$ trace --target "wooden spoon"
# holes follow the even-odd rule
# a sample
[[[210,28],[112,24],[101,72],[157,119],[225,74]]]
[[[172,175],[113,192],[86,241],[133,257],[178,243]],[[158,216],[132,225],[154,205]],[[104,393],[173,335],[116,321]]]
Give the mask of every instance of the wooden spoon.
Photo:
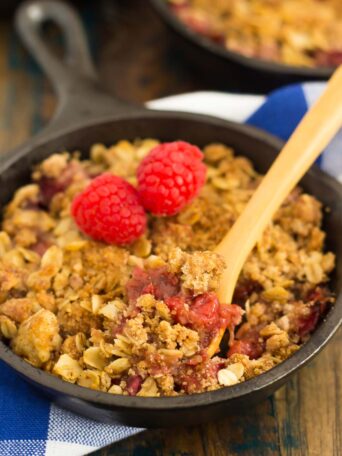
[[[332,76],[323,94],[305,116],[281,151],[236,222],[217,247],[215,251],[223,256],[227,266],[221,280],[218,296],[221,303],[231,303],[235,287],[242,268],[248,256],[281,205],[291,191],[342,126],[342,64]],[[211,357],[217,352],[224,332],[222,329],[208,347],[208,353]]]

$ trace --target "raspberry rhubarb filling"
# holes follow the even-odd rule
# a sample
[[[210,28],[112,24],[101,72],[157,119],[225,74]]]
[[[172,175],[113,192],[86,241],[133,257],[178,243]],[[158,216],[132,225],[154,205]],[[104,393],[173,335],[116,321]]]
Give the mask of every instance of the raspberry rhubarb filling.
[[[220,329],[228,328],[232,332],[241,321],[243,312],[239,306],[231,305],[220,305],[214,292],[207,292],[194,296],[192,291],[182,289],[182,282],[178,275],[170,272],[167,266],[146,269],[134,268],[131,279],[127,283],[126,288],[129,304],[129,310],[122,319],[119,331],[121,335],[129,333],[133,330],[136,334],[140,334],[140,346],[134,348],[134,364],[138,366],[142,364],[156,378],[166,378],[171,381],[175,390],[179,392],[199,392],[214,385],[218,384],[217,374],[220,366],[224,367],[225,361],[216,359],[210,359],[206,352],[207,348]],[[137,379],[137,374],[132,377]],[[206,383],[210,380],[211,385]]]

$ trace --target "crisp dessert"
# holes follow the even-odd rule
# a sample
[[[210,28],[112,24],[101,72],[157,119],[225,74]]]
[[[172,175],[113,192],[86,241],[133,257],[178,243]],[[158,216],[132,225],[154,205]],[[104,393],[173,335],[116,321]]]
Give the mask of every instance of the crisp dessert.
[[[342,63],[342,0],[167,0],[177,16],[183,22],[192,30],[222,45],[228,49],[248,56],[296,66],[315,67],[334,67]]]
[[[209,391],[236,384],[267,371],[293,354],[308,338],[333,301],[333,297],[326,284],[334,265],[334,253],[323,251],[325,235],[321,228],[322,204],[297,188],[287,198],[244,265],[232,303],[219,303],[216,293],[225,263],[213,250],[240,214],[262,178],[246,157],[235,156],[232,149],[221,144],[211,144],[203,148],[204,158],[195,147],[183,142],[158,145],[157,140],[147,139],[133,142],[121,141],[109,147],[99,144],[92,146],[89,160],[81,160],[79,152],[53,154],[33,170],[31,183],[18,189],[4,211],[0,239],[0,337],[20,356],[32,365],[78,385],[115,394],[146,396],[173,396]],[[221,352],[210,358],[206,350],[221,327],[227,329]],[[160,194],[156,193],[156,183],[161,183]]]

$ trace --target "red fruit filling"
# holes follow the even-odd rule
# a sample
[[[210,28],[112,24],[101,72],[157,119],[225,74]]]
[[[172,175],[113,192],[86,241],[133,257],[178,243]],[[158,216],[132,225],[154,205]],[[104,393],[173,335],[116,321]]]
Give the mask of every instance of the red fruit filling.
[[[40,202],[43,206],[48,207],[52,199],[56,194],[64,191],[73,181],[76,175],[80,179],[88,179],[88,176],[83,168],[80,164],[75,162],[71,162],[62,172],[58,178],[51,178],[44,176],[37,182],[40,188]]]
[[[318,66],[333,67],[338,66],[342,64],[342,50],[333,50],[329,51],[321,51],[317,52],[316,56],[316,62]]]
[[[126,382],[127,384],[126,389],[129,395],[131,396],[135,396],[139,391],[141,387],[142,382],[142,378],[138,375],[133,375],[129,377],[128,378]]]
[[[331,300],[331,296],[329,292],[326,288],[319,286],[309,291],[306,299],[311,302],[313,302],[313,304],[308,315],[300,318],[297,323],[297,331],[301,338],[306,336],[312,332],[316,327],[318,323],[320,318],[325,314],[327,310],[328,304]]]
[[[126,288],[129,302],[134,305],[139,297],[144,294],[152,294],[156,299],[163,300],[180,293],[180,284],[177,276],[168,272],[166,266],[154,269],[144,270],[140,268],[135,268],[132,277],[127,283]]]
[[[224,367],[224,363],[220,362],[218,357],[214,359],[203,359],[199,365],[193,365],[189,366],[189,363],[185,363],[180,366],[177,371],[174,375],[175,381],[175,385],[181,390],[188,394],[194,393],[202,391],[203,380],[209,384],[215,383],[217,378],[217,374],[220,369]]]
[[[135,304],[139,296],[146,294],[151,294],[157,299],[164,300],[170,310],[173,317],[174,321],[198,331],[200,335],[201,347],[206,348],[210,343],[221,328],[233,328],[241,322],[242,314],[242,310],[239,306],[232,304],[233,305],[220,304],[215,293],[210,292],[194,297],[185,294],[181,292],[179,280],[177,276],[167,271],[166,267],[144,270],[137,268],[133,271],[132,277],[125,286],[130,304]]]
[[[190,7],[188,7],[185,3],[180,5],[172,5],[171,8],[173,11],[185,25],[195,32],[212,40],[222,44],[224,43],[224,35],[217,30],[212,24],[211,22],[205,15],[199,14]]]
[[[315,306],[313,306],[308,316],[304,317],[301,317],[298,321],[298,327],[297,331],[301,338],[309,334],[314,330],[317,325],[320,315],[319,307]]]
[[[259,340],[259,330],[252,329],[247,331],[243,334],[240,338],[238,333],[237,338],[230,347],[228,354],[228,358],[234,354],[241,354],[249,356],[250,359],[255,359],[259,358],[262,354],[264,350],[264,343]]]
[[[178,296],[167,298],[166,303],[170,309],[175,321],[198,330],[202,329],[216,334],[220,328],[233,327],[241,322],[242,312],[240,307],[233,304],[232,305],[220,304],[215,293],[208,292],[191,299],[184,296]]]
[[[232,301],[237,304],[244,308],[245,304],[247,300],[253,292],[260,292],[262,288],[262,287],[258,282],[251,280],[245,280],[243,281],[238,283],[235,289]]]
[[[30,246],[30,249],[37,253],[38,255],[43,256],[46,251],[53,243],[47,239],[46,239],[43,237],[38,237],[38,239],[36,243]]]

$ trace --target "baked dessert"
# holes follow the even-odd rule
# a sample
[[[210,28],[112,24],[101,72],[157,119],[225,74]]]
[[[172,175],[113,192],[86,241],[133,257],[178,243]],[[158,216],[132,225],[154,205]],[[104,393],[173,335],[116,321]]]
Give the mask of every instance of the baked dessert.
[[[248,57],[252,57],[295,66],[314,67],[333,67],[342,64],[342,4],[340,0],[168,0],[171,9],[184,24],[192,30],[232,51],[240,53]]]
[[[54,153],[33,170],[31,183],[19,188],[4,210],[0,238],[0,335],[14,352],[36,367],[78,385],[115,394],[146,396],[174,396],[209,391],[239,383],[267,371],[293,354],[307,339],[334,300],[328,286],[329,276],[334,267],[334,253],[324,251],[325,234],[321,227],[323,208],[318,200],[297,187],[287,198],[244,265],[232,303],[219,303],[216,294],[225,261],[212,251],[240,214],[262,178],[247,158],[236,155],[232,149],[222,144],[211,144],[203,148],[206,177],[198,171],[198,184],[187,204],[178,206],[175,214],[168,206],[169,215],[146,215],[146,226],[142,224],[135,239],[128,242],[108,243],[94,238],[99,232],[93,229],[91,238],[82,231],[75,201],[87,193],[87,210],[93,210],[94,200],[100,206],[108,196],[107,190],[99,190],[100,202],[89,190],[94,182],[113,175],[135,188],[144,179],[149,183],[150,173],[141,171],[141,164],[159,148],[157,139],[145,139],[132,142],[123,140],[109,147],[97,143],[90,149],[90,159],[82,159],[78,152]],[[221,327],[227,328],[221,351],[211,359],[205,351]],[[189,150],[187,143],[176,143],[178,150]],[[109,206],[103,205],[105,215]],[[104,215],[101,227],[107,222]],[[173,195],[179,203],[179,194]]]

